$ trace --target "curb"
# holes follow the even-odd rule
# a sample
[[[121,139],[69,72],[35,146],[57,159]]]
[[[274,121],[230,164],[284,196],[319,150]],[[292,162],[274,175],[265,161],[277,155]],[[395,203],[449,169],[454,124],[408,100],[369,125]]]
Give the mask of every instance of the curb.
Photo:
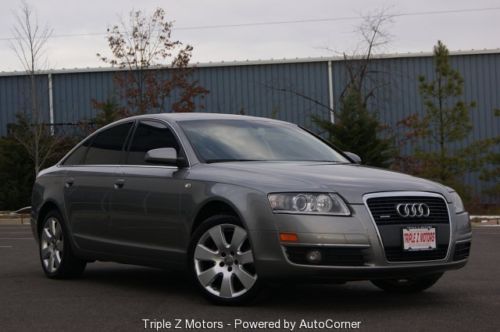
[[[476,223],[472,223],[472,227],[475,228],[491,228],[500,227],[500,224],[486,224]]]
[[[29,225],[30,223],[30,219],[28,218],[13,218],[11,219],[0,219],[0,225]]]

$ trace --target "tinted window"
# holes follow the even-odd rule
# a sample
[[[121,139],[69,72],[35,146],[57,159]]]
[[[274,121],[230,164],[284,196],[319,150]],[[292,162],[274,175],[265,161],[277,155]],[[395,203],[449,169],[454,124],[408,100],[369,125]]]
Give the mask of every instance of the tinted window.
[[[163,124],[152,121],[141,121],[138,125],[131,143],[128,158],[128,164],[140,165],[143,164],[148,164],[144,159],[147,151],[152,149],[172,147],[176,149],[179,154],[179,147],[174,135],[173,134],[170,129]]]
[[[74,151],[69,155],[63,163],[63,165],[79,165],[83,163],[83,158],[84,158],[91,140],[88,139]]]
[[[131,122],[112,127],[96,135],[92,141],[85,158],[85,164],[110,164],[115,165],[121,163],[122,149],[132,124]]]
[[[261,121],[235,120],[194,120],[179,122],[190,142],[202,159],[206,162],[241,161],[322,161],[348,163],[349,161],[331,147],[309,133],[296,126],[292,125]]]

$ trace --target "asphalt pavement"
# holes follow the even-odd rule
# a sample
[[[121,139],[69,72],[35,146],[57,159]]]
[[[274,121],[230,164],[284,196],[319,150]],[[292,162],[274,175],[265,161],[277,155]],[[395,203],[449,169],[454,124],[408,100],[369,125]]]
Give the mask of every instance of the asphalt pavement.
[[[50,280],[44,277],[39,262],[36,244],[27,225],[0,225],[0,331],[147,331],[144,326],[159,328],[159,331],[175,330],[176,325],[185,330],[230,331],[247,329],[256,331],[277,330],[291,330],[291,323],[296,323],[294,331],[299,330],[299,324],[306,324],[313,329],[325,331],[349,323],[354,328],[359,321],[359,330],[370,331],[500,331],[500,226],[475,228],[471,256],[468,266],[460,270],[448,272],[434,287],[424,293],[404,296],[384,293],[367,282],[353,282],[342,285],[273,285],[260,302],[252,306],[234,307],[215,306],[207,302],[199,295],[183,273],[110,263],[90,263],[82,278],[71,280]]]

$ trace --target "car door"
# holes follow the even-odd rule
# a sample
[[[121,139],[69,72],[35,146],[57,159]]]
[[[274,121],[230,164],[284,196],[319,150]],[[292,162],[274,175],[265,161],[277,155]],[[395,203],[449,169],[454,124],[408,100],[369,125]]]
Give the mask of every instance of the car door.
[[[186,226],[180,221],[179,214],[180,193],[184,187],[184,177],[187,169],[174,166],[149,164],[145,159],[146,152],[152,149],[171,147],[176,149],[179,156],[183,154],[177,139],[171,129],[163,122],[151,120],[138,121],[129,146],[126,163],[120,167],[120,174],[117,180],[123,184],[114,189],[111,198],[112,235],[114,240],[121,245],[124,255],[140,257],[159,257],[166,261],[178,261],[185,248],[187,233]]]
[[[76,244],[82,249],[97,252],[107,252],[111,244],[110,239],[110,224],[109,203],[110,195],[115,185],[118,166],[123,160],[125,143],[134,122],[125,122],[99,132],[85,141],[62,163],[67,170],[66,174],[64,194],[67,216]]]

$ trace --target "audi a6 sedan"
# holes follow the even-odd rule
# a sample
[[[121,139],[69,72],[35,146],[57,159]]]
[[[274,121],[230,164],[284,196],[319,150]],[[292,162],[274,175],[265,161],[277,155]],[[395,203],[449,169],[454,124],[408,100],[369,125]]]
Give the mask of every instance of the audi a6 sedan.
[[[202,293],[217,304],[235,304],[253,299],[265,282],[279,280],[342,282],[357,280],[370,280],[381,289],[393,292],[417,292],[429,288],[448,270],[461,268],[467,263],[471,241],[469,217],[457,192],[438,183],[392,171],[362,166],[357,155],[340,151],[313,134],[291,123],[256,117],[200,113],[143,115],[120,120],[97,131],[82,141],[57,164],[41,172],[35,182],[32,198],[32,231],[39,244],[41,266],[49,279],[80,276],[89,262],[109,261],[157,267],[186,268]]]

